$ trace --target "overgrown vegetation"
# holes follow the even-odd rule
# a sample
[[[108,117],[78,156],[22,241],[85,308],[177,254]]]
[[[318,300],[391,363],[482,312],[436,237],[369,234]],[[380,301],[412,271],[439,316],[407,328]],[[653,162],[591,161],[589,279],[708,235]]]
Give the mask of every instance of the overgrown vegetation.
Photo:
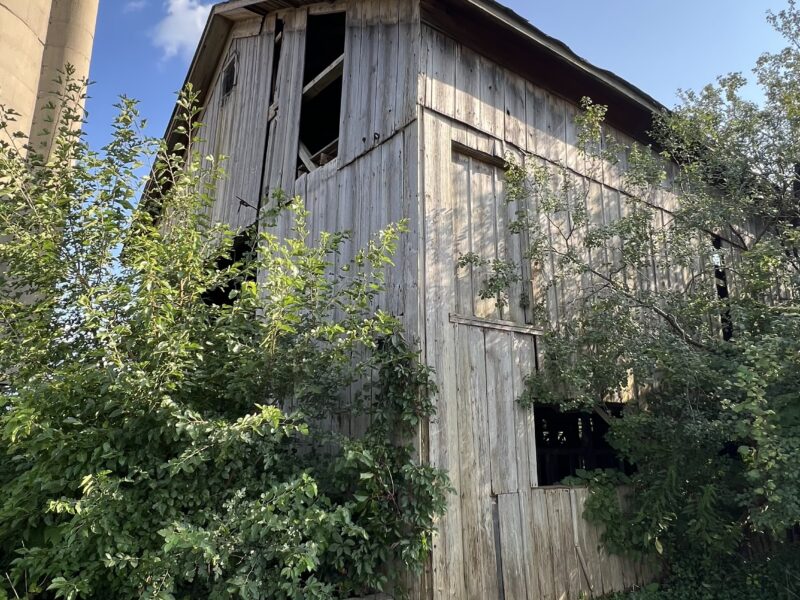
[[[70,82],[53,160],[19,152],[20,138],[10,135],[0,143],[0,348],[0,371],[3,381],[0,415],[0,598],[271,598],[343,598],[399,584],[403,568],[418,569],[427,555],[435,517],[443,512],[449,483],[442,472],[415,463],[410,434],[432,413],[430,374],[404,340],[397,320],[372,308],[403,225],[387,228],[349,262],[340,258],[348,233],[325,233],[310,241],[302,200],[279,197],[263,219],[292,218],[294,235],[283,241],[262,227],[246,258],[228,260],[238,232],[206,218],[220,170],[203,167],[192,142],[201,130],[191,92],[181,98],[183,144],[170,154],[162,143],[142,137],[135,103],[123,98],[110,144],[99,153],[89,149],[76,129],[82,86]],[[153,159],[154,188],[163,191],[157,205],[138,206],[143,183],[136,171]],[[335,432],[333,415],[362,424],[365,434],[354,440]],[[2,111],[0,132],[11,133],[14,113]],[[225,290],[226,302],[211,304],[212,291]]]
[[[522,402],[603,411],[605,401],[628,398],[623,418],[612,419],[610,442],[636,472],[630,477],[610,472],[580,474],[591,490],[586,516],[605,525],[605,541],[612,551],[660,561],[666,584],[641,591],[635,598],[792,598],[800,596],[800,551],[794,542],[800,522],[800,155],[800,12],[792,1],[786,10],[768,17],[790,44],[781,53],[761,57],[755,71],[764,102],[755,103],[744,99],[745,78],[734,73],[697,92],[684,92],[681,107],[657,117],[650,149],[622,141],[604,126],[606,109],[587,100],[579,120],[583,153],[577,160],[590,177],[535,157],[509,158],[508,199],[520,209],[511,231],[524,237],[540,284],[536,315],[550,328],[545,340],[544,370],[530,379]],[[505,267],[488,280],[482,293],[496,297]],[[629,503],[621,508],[614,489],[621,484],[630,488]]]

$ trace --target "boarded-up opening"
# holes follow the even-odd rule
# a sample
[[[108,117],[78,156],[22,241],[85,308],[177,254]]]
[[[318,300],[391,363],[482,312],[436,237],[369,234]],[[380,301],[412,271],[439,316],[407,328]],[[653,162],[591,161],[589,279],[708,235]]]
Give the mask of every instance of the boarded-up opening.
[[[506,197],[504,161],[490,156],[482,157],[480,152],[454,145],[451,166],[454,213],[455,254],[461,264],[456,273],[456,293],[455,312],[460,315],[482,319],[504,320],[522,324],[531,322],[528,287],[530,279],[524,264],[524,241],[519,234],[511,233],[510,226],[518,217],[518,202],[509,202]],[[507,284],[487,294],[490,287],[486,283],[501,281],[496,275],[505,269]]]

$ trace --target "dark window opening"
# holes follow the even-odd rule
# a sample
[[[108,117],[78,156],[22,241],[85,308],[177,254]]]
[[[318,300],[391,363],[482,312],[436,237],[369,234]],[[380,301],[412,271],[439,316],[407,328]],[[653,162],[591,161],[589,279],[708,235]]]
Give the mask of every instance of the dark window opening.
[[[272,106],[275,101],[277,94],[277,87],[282,46],[283,37],[284,21],[280,19],[276,20],[275,38],[273,56],[272,78],[271,79],[269,105]]]
[[[218,258],[215,263],[215,267],[219,272],[228,269],[238,263],[248,264],[254,256],[257,241],[256,226],[254,225],[243,231],[234,238],[228,255]],[[255,281],[256,275],[247,270],[234,277],[223,285],[207,291],[202,294],[202,299],[205,304],[219,306],[232,306],[236,300],[231,296],[234,291],[241,291],[244,281]]]
[[[312,15],[308,17],[304,79],[303,84],[306,85],[318,76],[332,63],[344,53],[345,39],[345,28],[346,24],[345,13],[333,13],[322,15]]]
[[[344,12],[322,15],[311,15],[308,20],[300,129],[298,165],[298,174],[312,171],[337,157],[343,85],[344,53],[346,21]]]
[[[577,470],[615,469],[628,473],[632,470],[617,455],[605,438],[610,426],[600,414],[576,411],[560,411],[551,405],[536,404],[533,411],[535,424],[538,486],[558,485],[566,478],[576,475]],[[609,403],[604,410],[610,415],[620,417],[623,405],[619,403]]]
[[[237,83],[237,57],[234,55],[229,61],[223,72],[222,89],[222,98],[223,102],[232,92]]]
[[[715,282],[717,295],[724,306],[721,312],[720,317],[722,328],[723,340],[730,341],[733,337],[733,325],[732,316],[728,305],[729,293],[727,274],[724,263],[724,259],[721,252],[722,248],[722,240],[720,236],[715,236],[713,242],[713,247],[718,251],[713,258],[715,273]]]

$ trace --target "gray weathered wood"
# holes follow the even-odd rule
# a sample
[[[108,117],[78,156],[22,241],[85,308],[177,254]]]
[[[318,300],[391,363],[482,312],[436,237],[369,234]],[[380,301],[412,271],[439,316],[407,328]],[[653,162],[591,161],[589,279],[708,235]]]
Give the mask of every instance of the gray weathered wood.
[[[502,566],[504,598],[528,599],[527,572],[524,561],[526,555],[523,535],[523,525],[520,507],[520,493],[498,494],[498,504],[500,528],[500,543],[502,558]]]
[[[450,321],[453,323],[458,323],[486,329],[491,329],[508,332],[514,332],[534,336],[544,334],[543,330],[525,325],[521,325],[512,321],[478,318],[454,313],[450,313]]]
[[[542,599],[548,600],[561,598],[555,593],[561,586],[556,584],[554,564],[555,557],[554,546],[556,545],[546,499],[549,490],[538,488],[530,491],[528,504],[532,543],[530,556],[535,565],[534,570],[537,578],[539,591]]]
[[[489,450],[489,440],[487,424],[487,390],[484,338],[482,330],[469,326],[457,326],[456,337],[458,358],[457,369],[457,382],[459,433],[458,449],[460,457],[461,507],[463,535],[463,558],[465,566],[465,590],[469,598],[498,598],[497,565],[495,551],[495,537],[491,498],[491,471],[486,456]]]
[[[520,491],[517,470],[517,449],[512,433],[515,429],[514,422],[514,406],[511,358],[512,354],[512,334],[491,330],[485,330],[486,352],[487,386],[487,397],[489,405],[489,424],[490,456],[492,472],[492,492],[496,494]]]

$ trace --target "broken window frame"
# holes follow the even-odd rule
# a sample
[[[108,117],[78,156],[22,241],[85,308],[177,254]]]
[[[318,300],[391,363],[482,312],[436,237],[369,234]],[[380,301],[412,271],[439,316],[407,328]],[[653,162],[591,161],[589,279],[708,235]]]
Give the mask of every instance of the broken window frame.
[[[617,402],[605,403],[605,409],[599,408],[592,412],[575,410],[571,411],[561,411],[555,405],[535,403],[532,409],[534,422],[537,481],[536,488],[561,487],[565,485],[564,480],[576,476],[579,470],[612,469],[628,474],[632,472],[630,465],[620,458],[605,438],[612,418],[620,418],[625,403]],[[573,431],[565,431],[564,421],[575,418]],[[545,435],[563,439],[565,443],[559,444],[544,440]],[[542,419],[550,421],[551,427],[544,428]],[[587,440],[584,436],[587,427],[591,429]],[[560,417],[561,423],[555,421]],[[579,437],[580,439],[564,439]]]
[[[309,173],[335,160],[339,156],[340,121],[344,92],[345,39],[346,33],[346,13],[342,11],[335,11],[322,14],[309,16],[309,23],[307,27],[304,63],[304,71],[298,145],[298,176],[304,173]],[[337,85],[341,88],[338,97],[338,110],[330,110],[331,119],[328,125],[336,131],[336,137],[310,148],[307,140],[303,140],[303,129],[304,117],[308,116],[307,104]],[[309,57],[315,43],[321,43],[314,39],[311,22],[318,19],[320,22],[333,19],[341,20],[341,50],[338,43],[328,63],[317,72],[308,73]]]
[[[238,52],[233,52],[226,62],[221,74],[221,102],[223,107],[227,100],[233,93],[238,83],[238,63],[239,61]]]

